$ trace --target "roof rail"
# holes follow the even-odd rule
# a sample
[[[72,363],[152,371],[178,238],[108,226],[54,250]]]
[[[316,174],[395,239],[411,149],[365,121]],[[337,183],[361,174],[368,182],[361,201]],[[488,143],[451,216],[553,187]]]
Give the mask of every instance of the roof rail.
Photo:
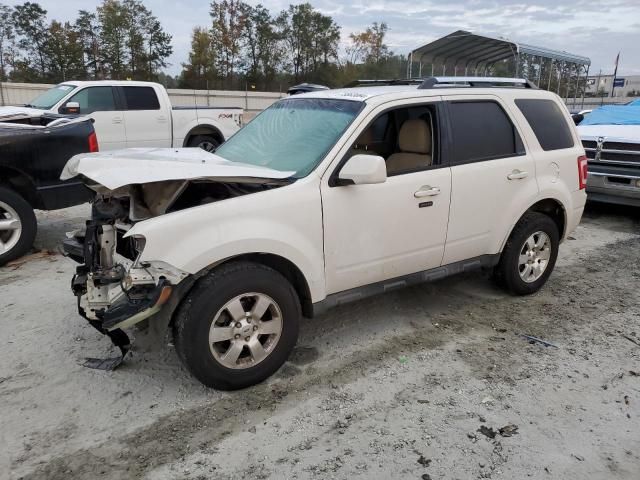
[[[466,88],[507,87],[523,88],[538,89],[538,87],[529,80],[522,78],[486,77],[431,77],[425,78],[418,88],[419,89],[447,88],[456,87]]]
[[[425,79],[419,78],[411,78],[409,79],[379,79],[377,80],[361,79],[353,81],[345,85],[343,88],[365,87],[368,86],[383,86],[406,85],[421,85]]]

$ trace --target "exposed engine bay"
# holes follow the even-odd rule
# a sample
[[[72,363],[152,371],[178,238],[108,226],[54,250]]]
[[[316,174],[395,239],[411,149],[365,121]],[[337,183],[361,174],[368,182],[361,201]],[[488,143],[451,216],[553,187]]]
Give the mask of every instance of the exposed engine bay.
[[[227,182],[201,179],[196,180],[173,180],[143,184],[128,185],[112,190],[99,185],[87,185],[98,193],[92,205],[92,218],[86,222],[86,230],[70,232],[63,244],[65,254],[80,264],[72,281],[72,289],[78,300],[79,313],[102,333],[109,336],[122,353],[122,357],[103,360],[97,359],[88,359],[84,366],[112,370],[121,363],[129,349],[129,339],[122,329],[130,327],[158,313],[169,300],[177,287],[191,275],[161,261],[145,262],[140,261],[140,256],[145,246],[145,238],[126,235],[134,224],[154,217],[236,197],[268,190],[289,183],[281,180],[258,183],[254,180]]]

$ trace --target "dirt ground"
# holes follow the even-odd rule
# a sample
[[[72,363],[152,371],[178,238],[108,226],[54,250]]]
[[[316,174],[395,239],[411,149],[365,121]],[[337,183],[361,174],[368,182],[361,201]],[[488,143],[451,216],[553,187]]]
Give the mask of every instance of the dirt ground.
[[[37,254],[14,266],[0,269],[0,406],[0,479],[282,479],[286,478],[441,479],[640,479],[640,210],[591,205],[578,229],[561,248],[559,263],[546,288],[532,297],[512,297],[498,290],[483,273],[469,274],[337,308],[303,325],[299,346],[291,359],[276,376],[256,387],[229,393],[206,389],[190,377],[167,342],[157,342],[150,333],[134,332],[136,347],[131,358],[117,371],[108,373],[86,369],[77,363],[85,356],[103,356],[110,352],[109,342],[79,318],[69,286],[74,264],[59,255]],[[82,224],[89,207],[85,206],[41,214],[37,248],[54,249],[64,232]],[[548,347],[527,343],[522,334],[537,336],[556,345]]]

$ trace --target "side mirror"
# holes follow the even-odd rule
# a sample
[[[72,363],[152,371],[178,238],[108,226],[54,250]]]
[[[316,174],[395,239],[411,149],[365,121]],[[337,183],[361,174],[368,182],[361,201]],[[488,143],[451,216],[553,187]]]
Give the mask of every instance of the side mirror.
[[[80,106],[78,102],[67,102],[64,106],[60,108],[60,113],[67,114],[79,114],[80,112]]]
[[[373,155],[357,154],[350,158],[341,169],[338,176],[338,185],[356,185],[384,183],[387,178],[386,162],[383,157]]]

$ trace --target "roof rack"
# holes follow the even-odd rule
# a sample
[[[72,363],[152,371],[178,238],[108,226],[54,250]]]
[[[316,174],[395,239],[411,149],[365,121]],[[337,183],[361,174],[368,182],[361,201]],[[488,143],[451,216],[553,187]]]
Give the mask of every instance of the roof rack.
[[[422,78],[412,78],[408,79],[386,79],[372,80],[362,79],[353,81],[345,85],[343,88],[352,88],[359,87],[374,86],[415,85],[421,85],[425,79]]]
[[[520,78],[488,77],[461,77],[454,76],[450,77],[433,77],[425,78],[417,89],[450,88],[485,88],[489,87],[516,88],[523,88],[538,89],[538,87],[530,81],[526,79]]]

